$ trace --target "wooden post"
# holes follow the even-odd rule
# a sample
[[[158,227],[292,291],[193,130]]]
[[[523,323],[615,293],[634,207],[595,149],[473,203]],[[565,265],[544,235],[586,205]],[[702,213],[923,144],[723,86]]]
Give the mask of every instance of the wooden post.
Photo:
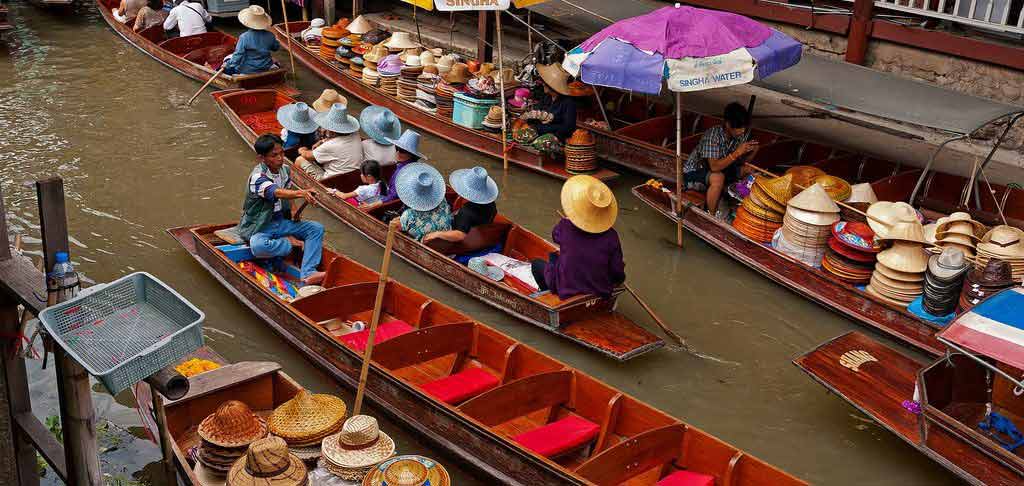
[[[480,64],[487,62],[493,58],[493,50],[491,46],[494,44],[494,36],[495,30],[492,21],[492,17],[488,15],[488,11],[478,11],[478,18],[477,55],[477,60]]]
[[[683,198],[682,184],[683,185],[681,141],[682,137],[682,111],[681,107],[682,97],[680,92],[676,92],[676,101],[676,151],[675,155],[676,171],[676,191],[675,212],[677,219],[676,225],[677,241],[677,245],[683,249]]]
[[[102,486],[102,480],[95,428],[95,415],[92,403],[89,376],[81,365],[76,362],[58,346],[54,346],[54,363],[56,369],[61,421],[64,440],[64,449],[67,468],[67,483],[75,485]],[[37,191],[44,258],[44,268],[49,269],[54,266],[56,252],[68,251],[68,234],[63,183],[60,178],[55,177],[37,182]],[[67,295],[61,292],[59,296]]]
[[[866,53],[869,39],[872,28],[872,18],[873,14],[874,0],[855,0],[848,36],[847,51],[846,50],[845,60],[850,63],[863,65],[866,59]]]
[[[159,440],[163,458],[162,462],[165,471],[166,477],[172,478],[176,478],[175,456],[173,450],[172,440],[167,429],[166,415],[162,396],[160,392],[151,387],[152,404],[154,419],[159,431]]]
[[[497,36],[497,45],[498,49],[497,60],[499,76],[499,94],[500,104],[502,111],[502,127],[501,134],[502,148],[503,170],[508,171],[509,167],[508,157],[507,136],[507,123],[505,87],[503,72],[503,66],[501,10],[495,10],[495,17]]]
[[[6,400],[0,398],[0,404],[9,405],[0,410],[0,423],[12,432],[12,448],[8,450],[8,444],[0,444],[0,451],[12,451],[8,457],[0,457],[0,481],[4,484],[16,484],[24,486],[36,486],[40,485],[36,459],[36,451],[30,437],[15,422],[14,417],[20,414],[31,414],[31,401],[24,359],[19,356],[11,357],[7,348],[0,349],[3,353],[3,380],[5,386],[0,392]],[[17,331],[20,322],[17,312],[17,303],[3,297],[0,301],[0,331],[13,333]],[[5,222],[0,229],[5,233],[7,229]],[[9,252],[9,248],[4,246],[4,251]],[[0,218],[3,212],[0,206]],[[8,464],[9,459],[14,461]]]
[[[372,355],[377,328],[381,317],[384,297],[395,235],[399,229],[397,218],[389,224],[381,269],[379,275],[378,284],[366,348],[364,354],[352,415],[360,414],[362,402],[364,397],[369,365]]]

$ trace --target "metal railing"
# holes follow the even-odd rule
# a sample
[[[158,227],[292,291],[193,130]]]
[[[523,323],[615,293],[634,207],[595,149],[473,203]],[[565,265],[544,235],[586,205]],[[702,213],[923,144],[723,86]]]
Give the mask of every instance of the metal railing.
[[[1016,34],[1024,34],[1024,3],[1020,0],[875,0],[875,7],[904,12],[924,17],[933,18],[995,31]],[[855,0],[844,0],[851,3]]]

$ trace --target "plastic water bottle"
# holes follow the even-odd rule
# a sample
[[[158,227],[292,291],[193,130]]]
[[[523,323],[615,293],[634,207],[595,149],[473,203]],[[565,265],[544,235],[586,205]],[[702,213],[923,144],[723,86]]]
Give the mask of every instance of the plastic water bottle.
[[[72,264],[69,260],[69,256],[67,252],[57,252],[55,256],[56,261],[48,280],[48,291],[55,294],[58,298],[57,301],[62,302],[67,300],[76,296],[80,287],[80,280]]]

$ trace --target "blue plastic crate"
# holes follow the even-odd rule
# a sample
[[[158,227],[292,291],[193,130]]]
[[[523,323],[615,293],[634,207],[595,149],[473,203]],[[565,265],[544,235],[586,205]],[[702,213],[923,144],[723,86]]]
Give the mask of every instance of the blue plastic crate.
[[[483,121],[491,107],[497,105],[499,101],[496,99],[478,99],[462,93],[456,93],[454,97],[453,116],[453,121],[458,125],[474,129],[481,129],[483,126]]]

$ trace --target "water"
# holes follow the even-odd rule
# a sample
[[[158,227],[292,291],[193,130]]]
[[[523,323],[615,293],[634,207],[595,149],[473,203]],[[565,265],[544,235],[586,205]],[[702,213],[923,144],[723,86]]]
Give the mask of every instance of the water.
[[[20,2],[10,5],[15,28],[0,51],[0,147],[0,173],[11,232],[24,235],[28,254],[40,255],[34,181],[57,173],[64,178],[72,245],[70,254],[85,283],[107,281],[143,269],[169,283],[206,312],[207,342],[230,360],[271,360],[280,362],[291,376],[315,391],[341,393],[350,401],[352,396],[307,363],[195,263],[163,230],[174,226],[231,221],[237,217],[252,154],[205,94],[190,108],[181,107],[200,85],[163,67],[110,32],[91,4],[81,4],[65,15],[50,14]],[[956,485],[953,476],[807,377],[789,362],[797,355],[839,334],[861,328],[776,285],[689,235],[683,252],[673,245],[675,227],[629,195],[629,187],[643,178],[628,175],[612,185],[623,209],[616,226],[622,238],[630,283],[698,353],[664,349],[621,365],[504,315],[395,259],[394,277],[489,324],[788,471],[819,485]],[[499,162],[428,136],[422,148],[441,171],[480,164],[497,177],[501,189],[500,210],[539,234],[548,234],[557,217],[559,182],[516,168],[503,175]],[[109,472],[159,483],[158,448],[134,436],[142,436],[128,394],[111,399],[96,395],[99,416],[114,423],[118,447],[104,457]],[[381,248],[312,208],[304,216],[325,223],[329,245],[373,267],[380,265]],[[52,368],[43,372],[36,361],[30,364],[35,412],[42,418],[56,413]],[[438,455],[390,422],[381,425],[398,440],[400,451]],[[299,71],[299,85],[310,102],[326,85],[305,69]],[[625,298],[620,308],[655,330],[639,306]],[[477,484],[448,457],[440,456],[462,484]]]

